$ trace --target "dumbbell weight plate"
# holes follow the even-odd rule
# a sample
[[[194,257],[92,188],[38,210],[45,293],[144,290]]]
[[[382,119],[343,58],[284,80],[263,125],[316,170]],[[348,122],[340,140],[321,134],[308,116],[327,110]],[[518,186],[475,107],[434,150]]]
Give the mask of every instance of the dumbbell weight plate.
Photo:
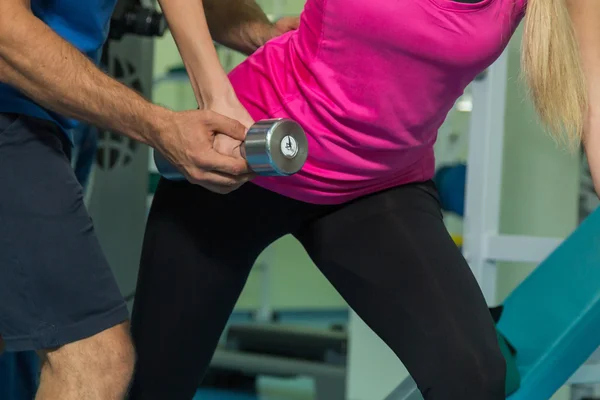
[[[300,125],[290,119],[273,119],[256,122],[249,130],[242,147],[242,153],[255,173],[265,176],[284,176],[296,174],[303,166],[308,156],[308,144],[306,136]]]

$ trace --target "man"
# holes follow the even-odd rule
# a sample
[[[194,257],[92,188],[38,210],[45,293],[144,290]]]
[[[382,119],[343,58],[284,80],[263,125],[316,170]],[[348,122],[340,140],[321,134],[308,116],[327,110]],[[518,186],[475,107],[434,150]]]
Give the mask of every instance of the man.
[[[215,147],[230,155],[242,139],[249,121],[245,110],[239,104],[219,63],[207,25],[201,0],[164,0],[160,1],[189,73],[200,107],[196,111],[174,112],[155,105],[103,73],[95,65],[107,33],[109,20],[116,0],[1,0],[0,5],[0,272],[0,346],[10,351],[37,351],[43,362],[37,399],[83,400],[120,399],[125,396],[134,366],[134,352],[129,334],[127,309],[96,239],[91,221],[83,204],[82,191],[69,162],[72,140],[68,133],[77,125],[76,120],[115,131],[156,148],[192,182],[219,193],[228,193],[252,177],[249,168],[238,152],[235,156],[219,154]],[[240,21],[238,33],[223,39],[233,47],[252,50],[278,31],[266,21],[256,23],[246,19]],[[211,110],[218,110],[238,120],[245,119],[246,126]]]

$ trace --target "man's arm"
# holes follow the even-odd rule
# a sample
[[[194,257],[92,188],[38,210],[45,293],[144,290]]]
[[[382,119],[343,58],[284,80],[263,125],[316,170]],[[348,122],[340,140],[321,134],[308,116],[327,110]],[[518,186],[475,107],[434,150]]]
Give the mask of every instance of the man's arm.
[[[266,42],[270,36],[274,26],[269,20],[264,12],[255,0],[204,0],[204,6],[209,28],[214,40],[228,47],[248,55],[252,53]]]
[[[42,106],[57,113],[124,134],[157,149],[191,181],[218,192],[227,192],[248,180],[249,169],[245,161],[221,155],[213,149],[214,134],[221,132],[240,140],[244,138],[245,130],[242,124],[208,110],[177,113],[152,104],[134,91],[106,75],[74,47],[60,37],[31,12],[29,0],[0,0],[0,81],[16,88]]]
[[[247,55],[251,54],[270,39],[291,30],[299,28],[299,17],[285,17],[272,24],[264,12],[255,0],[204,0],[204,7],[209,28],[214,40],[228,47],[241,52]]]
[[[119,132],[147,144],[153,144],[155,138],[168,122],[170,112],[147,101],[135,92],[103,73],[79,51],[59,36],[44,23],[32,14],[28,0],[1,0],[0,5],[0,81],[15,87],[42,106],[57,113],[101,127]]]
[[[596,191],[600,195],[600,2],[596,0],[568,0],[569,12],[574,25],[579,46],[587,85],[589,109],[584,129],[584,144]]]

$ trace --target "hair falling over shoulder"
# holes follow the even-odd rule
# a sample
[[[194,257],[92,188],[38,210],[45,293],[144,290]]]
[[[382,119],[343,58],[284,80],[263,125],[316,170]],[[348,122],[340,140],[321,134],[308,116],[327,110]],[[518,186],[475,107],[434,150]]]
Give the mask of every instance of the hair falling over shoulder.
[[[567,6],[567,0],[528,0],[526,12],[522,46],[522,70],[530,88],[532,100],[542,121],[556,140],[568,146],[570,150],[575,150],[581,142],[588,100],[585,79],[575,33]]]

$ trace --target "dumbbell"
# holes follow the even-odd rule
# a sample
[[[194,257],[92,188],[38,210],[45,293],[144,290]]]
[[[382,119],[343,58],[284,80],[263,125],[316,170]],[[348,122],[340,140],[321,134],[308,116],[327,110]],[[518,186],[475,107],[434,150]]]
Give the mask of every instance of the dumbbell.
[[[262,120],[251,126],[241,147],[242,156],[246,159],[251,169],[260,176],[290,176],[301,170],[308,156],[308,142],[304,131],[300,125],[293,120],[281,118]],[[169,180],[182,180],[186,178],[158,152],[154,150],[154,160],[160,175]]]

